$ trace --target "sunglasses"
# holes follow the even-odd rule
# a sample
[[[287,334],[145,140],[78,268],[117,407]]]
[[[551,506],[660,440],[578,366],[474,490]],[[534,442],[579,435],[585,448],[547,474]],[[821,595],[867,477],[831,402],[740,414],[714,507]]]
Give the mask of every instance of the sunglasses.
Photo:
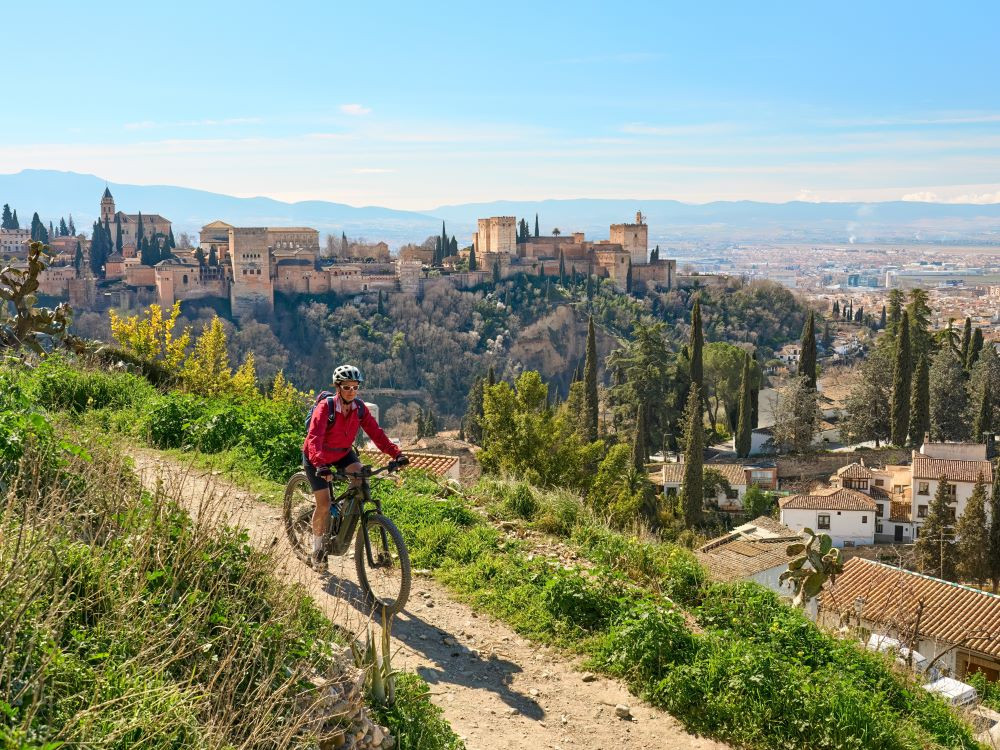
[[[348,386],[342,385],[337,387],[342,390],[347,391],[355,391],[359,390],[360,386],[361,385]]]

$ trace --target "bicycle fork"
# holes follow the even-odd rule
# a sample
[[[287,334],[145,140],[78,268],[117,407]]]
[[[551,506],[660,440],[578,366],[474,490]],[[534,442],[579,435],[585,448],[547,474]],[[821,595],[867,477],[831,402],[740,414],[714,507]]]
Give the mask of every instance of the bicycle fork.
[[[383,566],[383,562],[376,562],[373,557],[370,539],[368,532],[368,528],[363,517],[361,524],[362,528],[361,532],[364,540],[365,550],[368,564],[370,568],[375,569]],[[384,528],[380,524],[378,528],[383,551],[389,548],[388,538]],[[385,565],[386,566],[391,566],[391,558]]]

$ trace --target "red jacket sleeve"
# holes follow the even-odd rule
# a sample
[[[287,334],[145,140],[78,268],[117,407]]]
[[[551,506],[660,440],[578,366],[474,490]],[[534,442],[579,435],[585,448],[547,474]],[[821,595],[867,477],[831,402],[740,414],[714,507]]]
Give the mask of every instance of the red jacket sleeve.
[[[400,448],[389,439],[373,417],[370,410],[366,408],[364,416],[361,422],[361,426],[365,432],[373,441],[380,451],[394,458],[398,457],[402,452]]]
[[[312,414],[305,442],[304,451],[309,462],[315,467],[322,467],[332,462],[325,454],[330,452],[324,450],[324,443],[329,420],[329,400],[324,398],[316,404]]]

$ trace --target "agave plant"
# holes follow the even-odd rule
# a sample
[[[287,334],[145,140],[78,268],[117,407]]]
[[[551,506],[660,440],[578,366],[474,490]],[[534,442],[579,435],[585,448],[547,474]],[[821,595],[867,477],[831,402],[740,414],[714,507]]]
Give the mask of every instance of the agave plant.
[[[826,534],[816,534],[811,528],[806,528],[802,531],[808,536],[807,542],[790,544],[785,552],[791,557],[798,555],[790,562],[787,570],[780,575],[779,581],[791,580],[795,594],[793,601],[796,606],[804,606],[821,591],[824,584],[828,581],[832,583],[843,568],[839,549],[833,547],[831,537]]]
[[[387,618],[383,609],[381,639],[374,637],[369,626],[366,630],[365,645],[363,649],[355,642],[350,643],[356,667],[366,670],[369,691],[374,700],[386,707],[392,707],[395,702],[395,678],[397,673],[391,667],[391,618]]]

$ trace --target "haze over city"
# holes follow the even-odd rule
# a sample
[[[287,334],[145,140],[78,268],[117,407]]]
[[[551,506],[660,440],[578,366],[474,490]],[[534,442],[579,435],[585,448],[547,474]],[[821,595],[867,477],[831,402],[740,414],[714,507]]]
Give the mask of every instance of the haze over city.
[[[36,167],[90,173],[115,182],[176,185],[242,196],[267,196],[288,201],[312,199],[425,211],[441,204],[578,197],[682,200],[929,201],[980,203],[1000,202],[1000,110],[995,33],[998,11],[994,4],[841,3],[824,9],[796,5],[684,4],[511,3],[495,6],[380,4],[376,7],[318,3],[176,3],[166,15],[156,6],[111,1],[100,6],[42,2],[5,8],[7,29],[71,29],[73,38],[40,47],[33,33],[7,34],[4,52],[27,105],[3,119],[0,173]]]

